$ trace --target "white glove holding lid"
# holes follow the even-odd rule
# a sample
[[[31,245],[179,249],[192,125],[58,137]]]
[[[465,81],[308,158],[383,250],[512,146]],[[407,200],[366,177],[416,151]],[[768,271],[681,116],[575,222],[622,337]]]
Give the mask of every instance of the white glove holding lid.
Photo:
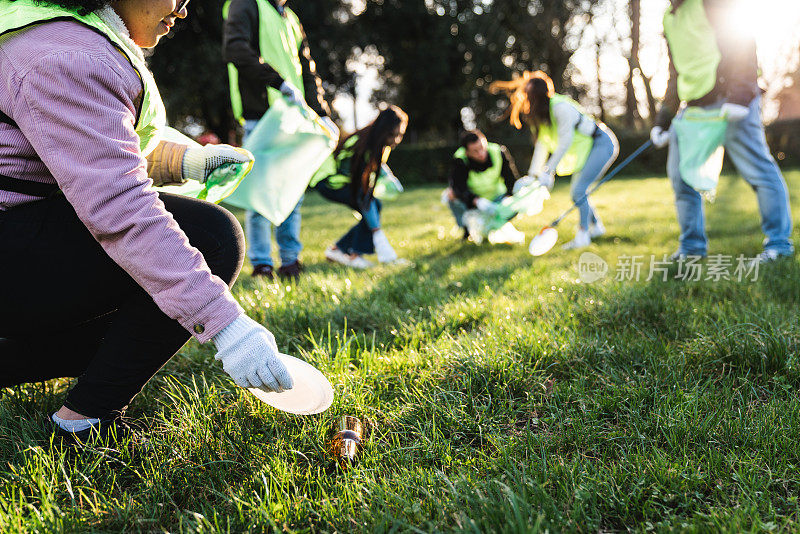
[[[219,167],[226,164],[238,164],[250,162],[250,156],[244,151],[239,151],[235,147],[224,144],[208,144],[202,147],[196,146],[189,147],[184,154],[182,166],[182,175],[185,180],[194,180],[204,183],[210,174]]]
[[[293,388],[293,380],[286,367],[279,358],[279,351],[272,333],[259,324],[243,314],[236,319],[212,339],[218,350],[215,359],[222,361],[224,371],[229,374],[237,385],[244,388],[257,388],[267,391],[281,392]]]

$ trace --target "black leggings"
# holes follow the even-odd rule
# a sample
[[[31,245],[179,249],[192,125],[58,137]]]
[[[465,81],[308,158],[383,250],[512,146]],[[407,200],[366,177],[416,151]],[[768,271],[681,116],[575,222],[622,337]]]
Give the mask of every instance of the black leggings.
[[[103,251],[62,195],[0,212],[0,282],[0,344],[0,387],[64,377],[79,377],[64,403],[67,407],[88,417],[106,418],[121,413],[152,377],[190,338],[190,334],[176,321],[165,315],[146,292]],[[199,249],[213,273],[230,285],[236,280],[244,259],[244,236],[238,221],[227,211],[213,204],[175,195],[161,193],[160,197],[194,247]]]

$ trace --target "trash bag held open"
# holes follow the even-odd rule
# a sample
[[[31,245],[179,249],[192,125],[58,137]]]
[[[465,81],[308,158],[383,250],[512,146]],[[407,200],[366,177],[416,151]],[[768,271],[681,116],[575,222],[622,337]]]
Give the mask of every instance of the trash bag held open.
[[[155,188],[156,190],[203,200],[214,203],[218,203],[224,200],[234,192],[251,170],[253,166],[253,156],[245,149],[235,149],[250,156],[250,161],[246,163],[228,164],[220,166],[209,175],[204,183],[194,180],[188,180],[184,183],[179,185],[168,185]],[[197,142],[172,128],[166,128],[162,139],[191,146],[200,146]]]
[[[727,120],[720,110],[707,110],[697,107],[688,107],[682,117],[673,121],[673,126],[676,132],[680,159],[679,170],[683,181],[710,200],[714,197],[722,168],[724,155],[724,145],[727,128]]]
[[[226,203],[242,208],[256,211],[276,225],[282,223],[292,211],[304,193],[312,177],[334,150],[338,141],[339,131],[330,131],[310,108],[290,104],[282,99],[277,99],[258,123],[243,147],[255,155],[255,164],[247,178],[231,196],[226,199]]]

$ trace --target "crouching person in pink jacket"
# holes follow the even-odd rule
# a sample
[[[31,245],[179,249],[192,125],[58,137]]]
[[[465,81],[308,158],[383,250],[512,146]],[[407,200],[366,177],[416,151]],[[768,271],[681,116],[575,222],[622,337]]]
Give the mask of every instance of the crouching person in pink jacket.
[[[63,405],[52,417],[57,435],[77,443],[94,436],[117,438],[127,430],[120,416],[153,375],[191,338],[215,344],[224,369],[239,386],[281,391],[292,387],[292,379],[277,356],[278,350],[272,333],[246,316],[229,291],[243,263],[244,243],[241,227],[231,214],[214,204],[154,191],[151,186],[193,178],[202,181],[219,165],[242,160],[229,146],[190,147],[161,140],[166,121],[161,96],[144,62],[141,47],[153,47],[178,20],[187,16],[187,0],[55,0],[49,4],[27,0],[0,0],[0,301],[0,387],[64,377],[78,377]]]

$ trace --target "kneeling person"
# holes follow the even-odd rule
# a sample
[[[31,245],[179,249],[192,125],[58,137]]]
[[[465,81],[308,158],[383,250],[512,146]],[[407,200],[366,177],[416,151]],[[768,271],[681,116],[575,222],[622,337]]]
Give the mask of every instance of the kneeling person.
[[[494,203],[513,193],[514,183],[520,177],[513,159],[505,146],[488,142],[484,134],[477,129],[463,134],[461,138],[461,147],[454,153],[449,183],[449,188],[446,193],[449,206],[459,227],[464,231],[463,238],[467,239],[469,234],[463,219],[464,213],[470,209],[492,212],[495,208]]]

